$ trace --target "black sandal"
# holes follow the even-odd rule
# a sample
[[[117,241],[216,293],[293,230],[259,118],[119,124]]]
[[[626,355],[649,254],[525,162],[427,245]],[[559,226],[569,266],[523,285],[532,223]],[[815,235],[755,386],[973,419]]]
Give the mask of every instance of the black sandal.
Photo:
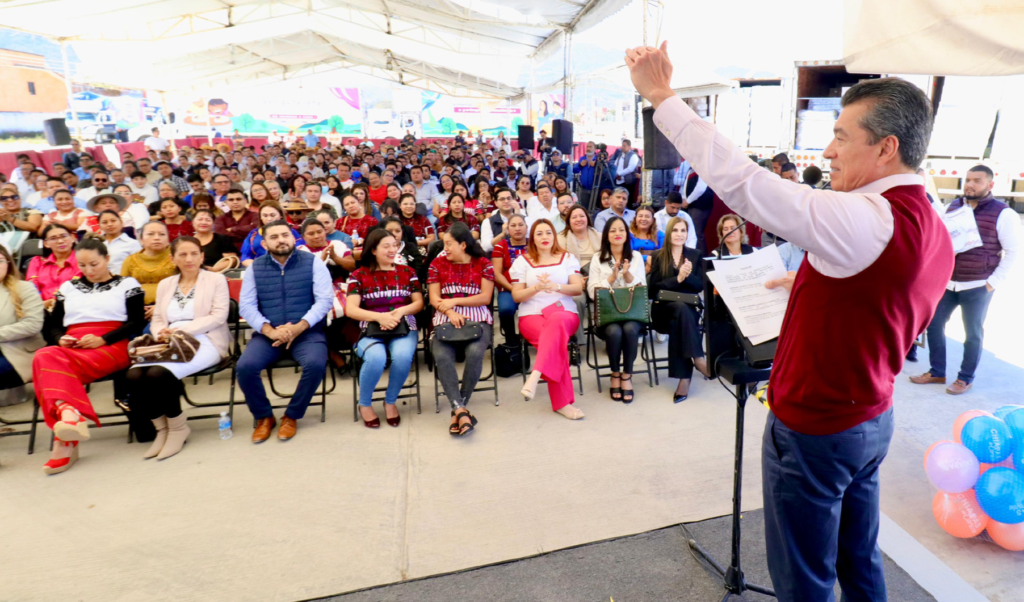
[[[456,421],[450,424],[449,431],[450,435],[455,436],[459,435],[461,430],[458,424],[459,420],[457,418]],[[456,417],[456,413],[453,409],[451,412],[451,417]]]
[[[613,387],[609,387],[611,398],[614,401],[619,402],[623,401],[622,393],[623,391],[621,387]],[[611,373],[610,379],[622,379],[622,373]]]
[[[625,404],[629,404],[633,402],[634,396],[634,390],[630,389],[629,390],[622,388],[622,402]],[[626,382],[631,382],[632,378],[632,374],[628,374],[623,373],[619,380]]]
[[[454,432],[450,430],[453,435],[464,436],[473,431],[477,421],[468,410],[464,408],[460,408],[460,410],[454,414],[458,417],[458,431]],[[464,418],[468,423],[463,422]]]

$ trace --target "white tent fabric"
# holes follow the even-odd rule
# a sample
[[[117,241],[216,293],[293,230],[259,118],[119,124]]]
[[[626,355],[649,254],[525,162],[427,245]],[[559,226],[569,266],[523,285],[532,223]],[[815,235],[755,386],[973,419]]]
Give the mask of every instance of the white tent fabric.
[[[844,55],[848,71],[859,73],[910,73],[917,74],[998,76],[1024,73],[1024,38],[1020,33],[1024,28],[1024,4],[1017,0],[901,0],[897,2],[876,0],[846,0],[844,26]]]
[[[518,0],[514,3],[479,0],[109,0],[96,3],[79,0],[11,0],[0,4],[0,23],[7,27],[69,41],[81,59],[80,78],[87,81],[168,91],[215,87],[234,87],[292,78],[331,69],[360,67],[367,72],[411,85],[460,96],[512,97],[522,92],[520,81],[534,59],[556,50],[565,33],[582,31],[624,7],[630,0]]]

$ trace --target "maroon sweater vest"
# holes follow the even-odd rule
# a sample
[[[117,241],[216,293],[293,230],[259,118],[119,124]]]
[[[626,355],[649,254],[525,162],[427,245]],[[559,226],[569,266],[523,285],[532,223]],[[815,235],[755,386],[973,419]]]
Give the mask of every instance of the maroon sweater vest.
[[[986,280],[990,277],[1000,263],[1002,248],[998,238],[997,225],[998,218],[1003,209],[1007,208],[1006,204],[993,198],[991,194],[978,201],[974,214],[983,245],[956,255],[952,280],[956,282],[968,282]],[[962,197],[952,202],[946,213],[960,209],[965,202]]]
[[[928,326],[953,271],[954,257],[950,237],[940,218],[928,202],[923,186],[898,186],[881,194],[891,203],[894,222],[893,237],[878,259],[864,271],[846,279],[823,276],[807,260],[800,265],[783,323],[769,389],[770,405],[777,418],[792,430],[809,435],[827,435],[841,432],[874,418],[891,407],[895,379],[915,338]]]

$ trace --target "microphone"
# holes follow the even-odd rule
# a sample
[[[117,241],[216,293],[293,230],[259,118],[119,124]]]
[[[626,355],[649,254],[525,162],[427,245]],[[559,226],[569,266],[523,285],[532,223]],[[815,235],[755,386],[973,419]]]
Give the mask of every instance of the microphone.
[[[742,219],[739,224],[726,232],[723,233],[722,239],[719,247],[718,254],[718,259],[724,258],[724,254],[726,246],[726,242],[727,237],[737,230],[743,227],[749,221],[746,219]]]

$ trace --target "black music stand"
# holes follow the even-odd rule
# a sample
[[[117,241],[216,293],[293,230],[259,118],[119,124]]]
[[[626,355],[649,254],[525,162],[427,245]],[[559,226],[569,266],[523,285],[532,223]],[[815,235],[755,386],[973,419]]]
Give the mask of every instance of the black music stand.
[[[769,380],[771,368],[754,368],[743,359],[723,359],[717,362],[717,371],[719,376],[735,386],[735,397],[737,404],[734,471],[733,513],[731,558],[728,568],[724,568],[703,548],[693,538],[688,541],[690,548],[710,564],[723,579],[726,592],[722,600],[724,602],[734,595],[739,596],[747,590],[775,597],[774,589],[768,587],[747,583],[742,570],[740,553],[741,531],[740,521],[745,405],[749,395],[748,385]]]

